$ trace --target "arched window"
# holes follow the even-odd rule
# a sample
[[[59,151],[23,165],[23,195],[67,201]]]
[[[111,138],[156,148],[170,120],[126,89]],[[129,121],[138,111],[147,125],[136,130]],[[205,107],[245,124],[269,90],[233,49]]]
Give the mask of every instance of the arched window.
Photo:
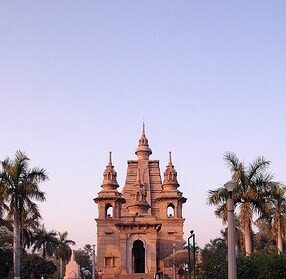
[[[113,218],[113,207],[109,202],[107,205],[106,203],[105,210],[105,214],[106,218]]]
[[[167,210],[167,217],[169,218],[174,217],[174,212],[175,214],[174,209],[175,209],[174,204],[170,203],[169,205],[168,203]]]

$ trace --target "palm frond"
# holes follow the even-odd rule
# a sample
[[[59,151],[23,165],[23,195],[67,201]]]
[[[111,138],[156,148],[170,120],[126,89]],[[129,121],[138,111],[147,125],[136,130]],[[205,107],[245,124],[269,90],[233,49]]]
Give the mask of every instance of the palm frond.
[[[231,152],[225,152],[223,156],[223,158],[229,168],[230,168],[232,172],[236,171],[239,167],[241,163],[240,162],[238,158],[235,153]]]
[[[270,165],[271,161],[267,160],[262,156],[255,158],[254,160],[249,166],[247,170],[248,174],[248,179],[251,181],[253,177],[257,175],[259,173],[264,173],[264,172],[268,167]]]
[[[207,204],[212,205],[218,205],[218,204],[226,202],[228,198],[228,193],[226,188],[225,187],[221,187],[214,190],[209,190],[208,193]]]

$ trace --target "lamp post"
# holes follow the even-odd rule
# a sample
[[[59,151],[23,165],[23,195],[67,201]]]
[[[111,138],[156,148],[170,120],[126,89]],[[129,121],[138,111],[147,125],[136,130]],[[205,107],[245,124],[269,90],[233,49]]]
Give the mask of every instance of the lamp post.
[[[190,277],[191,274],[190,269],[191,262],[190,255],[191,254],[190,247],[190,240],[192,237],[193,241],[193,276],[194,274],[193,278],[195,278],[195,266],[196,262],[195,247],[195,235],[194,230],[191,230],[190,233],[191,234],[189,238],[188,236],[188,276]]]
[[[235,185],[233,181],[229,181],[224,185],[228,192],[227,209],[227,213],[228,229],[227,234],[228,232],[228,279],[237,279],[237,266],[236,262],[235,241],[235,235],[234,214],[234,202],[232,196],[233,191]]]
[[[173,260],[172,271],[173,279],[176,279],[176,274],[175,263],[175,259],[176,245],[177,244],[173,243]]]
[[[95,246],[93,243],[92,248],[93,246],[92,253],[92,279],[95,279]]]

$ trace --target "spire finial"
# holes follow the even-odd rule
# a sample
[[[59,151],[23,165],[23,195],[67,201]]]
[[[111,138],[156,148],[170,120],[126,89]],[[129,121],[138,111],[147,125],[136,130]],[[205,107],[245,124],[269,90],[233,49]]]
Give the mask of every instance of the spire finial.
[[[170,150],[169,153],[169,165],[172,165],[172,155]]]
[[[142,135],[146,136],[145,135],[145,123],[143,118],[143,124]]]
[[[72,249],[71,248],[72,252],[71,257],[71,261],[75,261],[75,259],[74,250]]]
[[[113,152],[109,151],[109,165],[112,165],[112,153]]]

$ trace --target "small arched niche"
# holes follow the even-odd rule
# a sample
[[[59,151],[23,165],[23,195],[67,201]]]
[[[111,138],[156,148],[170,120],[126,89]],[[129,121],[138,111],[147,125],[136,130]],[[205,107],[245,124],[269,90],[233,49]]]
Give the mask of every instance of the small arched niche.
[[[107,205],[106,203],[105,210],[105,217],[108,218],[113,218],[113,207],[109,202]]]
[[[174,217],[175,215],[175,207],[173,203],[169,203],[167,207],[167,217],[170,218]]]

